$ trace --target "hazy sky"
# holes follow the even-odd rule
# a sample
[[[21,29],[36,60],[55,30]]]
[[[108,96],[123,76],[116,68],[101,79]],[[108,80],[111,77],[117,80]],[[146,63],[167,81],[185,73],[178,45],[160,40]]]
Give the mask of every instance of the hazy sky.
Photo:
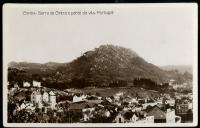
[[[147,61],[156,65],[167,65],[188,64],[192,64],[194,55],[193,52],[193,44],[196,38],[196,15],[197,17],[196,6],[172,5],[173,6],[159,5],[140,5],[122,5],[118,6],[114,5],[98,5],[96,7],[85,5],[78,5],[74,6],[70,5],[55,6],[54,8],[38,6],[38,8],[34,8],[30,6],[4,6],[4,46],[5,58],[9,61],[19,61],[38,62],[43,63],[51,61],[60,62],[69,62],[88,50],[92,50],[102,44],[112,44],[130,48]],[[57,16],[23,15],[22,11],[57,11],[55,10],[64,11],[84,11],[110,10],[114,11],[114,15],[102,15],[70,16],[64,15]]]

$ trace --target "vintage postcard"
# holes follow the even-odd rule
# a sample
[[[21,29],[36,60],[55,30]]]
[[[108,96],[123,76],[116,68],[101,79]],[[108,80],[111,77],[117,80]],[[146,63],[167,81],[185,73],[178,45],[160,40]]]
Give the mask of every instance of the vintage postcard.
[[[101,127],[136,127],[197,126],[198,118],[198,114],[197,49],[197,16],[198,8],[196,3],[176,3],[160,4],[156,4],[4,4],[3,9],[3,125],[9,127]]]

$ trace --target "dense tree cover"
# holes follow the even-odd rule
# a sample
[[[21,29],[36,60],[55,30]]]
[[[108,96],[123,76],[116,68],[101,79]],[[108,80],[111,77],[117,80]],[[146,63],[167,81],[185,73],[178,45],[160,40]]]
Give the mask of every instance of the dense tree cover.
[[[24,109],[20,110],[17,111],[15,106],[13,104],[9,103],[8,105],[9,109],[8,114],[8,122],[11,123],[70,123],[79,122],[82,117],[83,119],[83,116],[81,112],[71,111],[67,111],[57,112],[53,110],[49,109],[48,110],[46,114],[43,109],[40,109],[36,108],[35,111],[28,110]]]
[[[150,79],[142,78],[137,78],[139,79],[135,79],[133,82],[135,87],[138,87],[150,90],[154,90],[162,92],[164,92],[168,89],[169,85],[168,83],[160,84],[159,84],[154,81]]]
[[[32,85],[32,81],[35,80],[41,81],[42,86],[44,86],[50,88],[54,88],[64,90],[62,89],[71,88],[82,88],[90,86],[95,87],[126,87],[130,81],[123,80],[119,79],[113,79],[109,81],[104,79],[99,82],[94,81],[90,78],[74,78],[69,81],[65,80],[66,81],[59,80],[54,77],[45,77],[40,74],[35,74],[37,73],[31,74],[30,74],[22,70],[14,69],[9,68],[9,70],[8,79],[10,83],[10,86],[13,86],[15,82],[16,83],[21,87],[23,86],[23,81],[27,81],[31,83]],[[138,78],[133,80],[133,85],[137,87],[143,88],[151,90],[164,91],[166,91],[168,87],[168,84],[159,85],[154,81],[150,79],[146,78]]]

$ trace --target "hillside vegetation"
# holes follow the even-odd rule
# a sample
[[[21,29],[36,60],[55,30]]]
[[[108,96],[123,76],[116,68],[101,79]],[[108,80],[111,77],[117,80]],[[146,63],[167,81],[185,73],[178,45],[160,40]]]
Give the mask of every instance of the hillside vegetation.
[[[101,45],[101,46],[90,51],[85,52],[84,54],[69,63],[56,63],[52,62],[44,64],[33,63],[21,62],[19,63],[13,62],[9,64],[8,76],[10,82],[17,81],[18,83],[22,83],[22,81],[30,81],[34,79],[42,81],[43,85],[54,88],[61,88],[76,87],[80,88],[89,86],[102,87],[122,86],[126,86],[130,84],[134,86],[134,80],[142,78],[146,79],[150,79],[156,83],[163,83],[167,82],[172,78],[176,80],[181,83],[187,81],[191,81],[193,76],[189,73],[182,74],[178,72],[174,71],[165,71],[154,65],[145,61],[145,60],[136,53],[130,49],[118,46],[110,45]]]

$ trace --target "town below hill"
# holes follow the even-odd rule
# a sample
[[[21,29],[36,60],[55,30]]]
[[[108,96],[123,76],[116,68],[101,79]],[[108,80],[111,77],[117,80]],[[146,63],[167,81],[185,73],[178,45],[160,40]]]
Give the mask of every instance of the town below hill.
[[[92,88],[76,89],[72,88],[63,90],[59,90],[50,88],[43,87],[40,82],[36,81],[32,81],[32,84],[24,81],[23,87],[19,87],[17,83],[12,87],[8,89],[8,122],[11,123],[186,123],[193,121],[193,107],[192,103],[193,99],[192,93],[182,93],[174,92],[169,93],[165,92],[161,93],[153,90],[147,90],[142,88],[132,87],[119,87],[114,89],[112,88]]]

